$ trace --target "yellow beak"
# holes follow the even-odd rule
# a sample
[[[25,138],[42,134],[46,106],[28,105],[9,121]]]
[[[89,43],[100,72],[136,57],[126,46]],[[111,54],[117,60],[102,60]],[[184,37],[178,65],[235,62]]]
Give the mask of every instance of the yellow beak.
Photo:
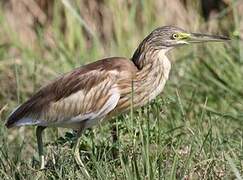
[[[194,43],[209,42],[218,42],[227,41],[231,39],[225,36],[213,35],[204,34],[196,33],[190,33],[190,36],[185,40],[189,43]]]

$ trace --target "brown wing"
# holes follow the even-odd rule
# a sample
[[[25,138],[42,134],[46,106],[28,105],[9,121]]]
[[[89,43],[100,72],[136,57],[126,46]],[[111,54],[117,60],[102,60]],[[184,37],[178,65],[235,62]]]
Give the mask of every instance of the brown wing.
[[[53,124],[59,126],[63,124],[73,123],[92,118],[95,119],[105,115],[115,107],[120,97],[119,90],[117,83],[120,79],[131,79],[134,73],[137,70],[133,63],[127,59],[115,57],[105,59],[80,67],[58,78],[51,83],[41,89],[28,100],[16,109],[10,116],[6,124],[8,128],[15,126],[33,124],[49,126]]]

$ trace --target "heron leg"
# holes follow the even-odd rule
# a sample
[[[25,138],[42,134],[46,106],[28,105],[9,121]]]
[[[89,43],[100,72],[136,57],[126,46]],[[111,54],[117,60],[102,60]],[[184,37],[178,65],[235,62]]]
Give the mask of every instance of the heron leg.
[[[112,141],[113,145],[117,144],[119,142],[118,138],[118,134],[117,127],[116,126],[118,125],[114,124],[113,123],[111,131]],[[111,149],[113,151],[111,151],[113,155],[113,157],[115,160],[118,156],[118,151],[115,146]]]
[[[41,170],[45,168],[45,161],[44,156],[43,145],[42,134],[43,130],[47,127],[39,126],[37,126],[36,133],[37,139],[37,143],[39,155],[40,161],[40,168]]]
[[[84,175],[88,178],[90,178],[90,176],[82,161],[80,157],[79,147],[80,143],[80,137],[82,133],[82,130],[79,130],[77,133],[76,137],[76,141],[73,148],[74,157],[76,162],[79,166]]]

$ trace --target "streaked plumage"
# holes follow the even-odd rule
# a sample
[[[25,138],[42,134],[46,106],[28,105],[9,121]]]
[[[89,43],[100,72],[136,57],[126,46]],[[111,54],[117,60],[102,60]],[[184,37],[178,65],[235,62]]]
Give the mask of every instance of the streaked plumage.
[[[188,44],[189,42],[208,41],[217,41],[228,40],[225,37],[188,33],[182,29],[170,26],[157,28],[142,41],[131,59],[119,57],[114,57],[100,60],[95,62],[78,68],[68,73],[63,75],[41,89],[28,100],[16,109],[10,116],[6,124],[8,128],[16,126],[27,125],[36,125],[40,127],[47,127],[51,126],[58,127],[65,127],[75,129],[81,133],[84,129],[91,127],[103,119],[107,119],[119,113],[127,111],[130,107],[131,103],[131,98],[133,95],[133,107],[139,107],[144,105],[161,93],[169,76],[171,64],[165,54],[169,50],[179,45]],[[44,128],[37,129],[38,144],[40,155],[43,155],[41,133]]]
[[[29,124],[44,126],[69,127],[76,129],[87,127],[91,127],[88,120],[102,118],[108,113],[115,108],[120,98],[124,94],[120,94],[120,86],[124,87],[129,89],[129,85],[137,70],[133,63],[124,58],[120,58],[111,58],[105,59],[80,67],[58,78],[53,82],[42,88],[31,98],[16,110],[9,118],[7,125],[8,127]]]

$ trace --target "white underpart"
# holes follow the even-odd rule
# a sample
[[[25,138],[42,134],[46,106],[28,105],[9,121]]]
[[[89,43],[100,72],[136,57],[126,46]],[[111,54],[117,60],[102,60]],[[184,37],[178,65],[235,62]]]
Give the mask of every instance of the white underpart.
[[[158,58],[162,67],[163,67],[163,81],[159,84],[160,85],[156,87],[149,96],[149,101],[153,100],[155,97],[161,93],[164,87],[166,82],[169,77],[169,75],[171,68],[171,63],[167,57],[166,55],[165,55],[168,50],[168,49],[164,50],[160,50],[160,52],[158,54]]]
[[[36,120],[32,118],[26,117],[24,118],[23,118],[17,121],[14,125],[14,126],[18,126],[31,125],[37,125],[41,123],[41,121],[40,120]]]
[[[35,125],[39,123],[41,121],[35,121],[34,119],[26,117],[27,118],[23,118],[19,120],[16,122],[15,122],[14,126],[18,126],[29,125]],[[21,105],[18,106],[10,113],[9,118],[20,106]]]

